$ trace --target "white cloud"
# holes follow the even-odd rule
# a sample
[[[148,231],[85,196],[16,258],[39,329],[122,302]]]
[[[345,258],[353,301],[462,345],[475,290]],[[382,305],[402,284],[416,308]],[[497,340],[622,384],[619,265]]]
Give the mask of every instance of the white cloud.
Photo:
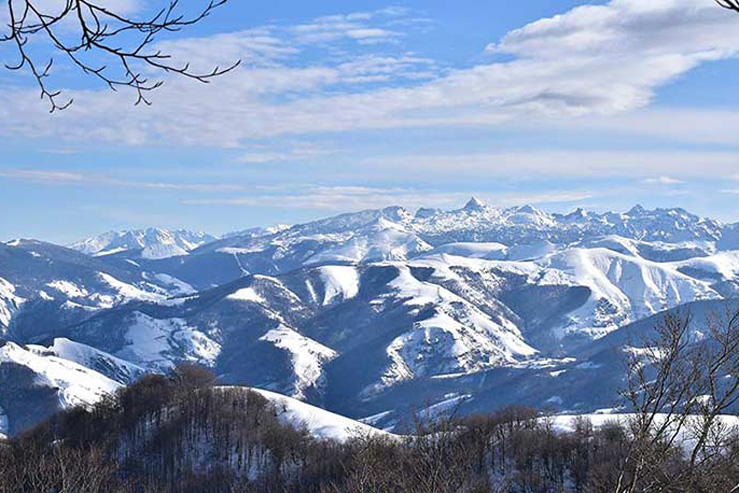
[[[682,180],[663,175],[658,177],[648,178],[645,179],[641,182],[648,185],[673,185],[682,184],[686,183]]]
[[[614,0],[604,5],[578,7],[562,15],[538,21],[513,31],[487,49],[492,53],[504,53],[514,57],[513,61],[493,61],[470,68],[439,72],[432,63],[409,54],[388,56],[378,53],[347,55],[343,45],[338,58],[334,52],[324,60],[307,65],[295,57],[306,43],[333,43],[363,40],[398,40],[399,34],[384,26],[388,21],[403,19],[404,9],[325,17],[294,27],[269,27],[202,40],[172,42],[169,46],[190,54],[197,60],[225,60],[240,55],[253,63],[205,87],[175,78],[153,96],[155,107],[130,109],[130,95],[120,96],[101,91],[74,92],[76,106],[50,119],[35,93],[7,89],[0,94],[0,133],[43,136],[60,135],[72,139],[92,139],[137,145],[151,143],[239,147],[246,139],[325,132],[447,125],[519,125],[534,121],[550,126],[553,122],[577,125],[578,117],[612,115],[648,106],[658,88],[702,63],[736,56],[739,45],[738,19],[705,0]],[[672,124],[677,132],[689,133],[689,127],[684,122]]]
[[[582,133],[591,131],[640,136],[654,137],[679,143],[718,144],[735,145],[737,142],[735,128],[739,127],[739,111],[691,108],[646,108],[641,110],[605,117],[587,117],[555,123],[558,128]]]

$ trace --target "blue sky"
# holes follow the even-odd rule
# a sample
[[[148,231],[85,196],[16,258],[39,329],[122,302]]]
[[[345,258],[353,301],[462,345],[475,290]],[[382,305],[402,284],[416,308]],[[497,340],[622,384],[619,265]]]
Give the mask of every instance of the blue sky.
[[[299,222],[340,212],[391,205],[455,208],[473,194],[500,206],[528,204],[561,212],[580,207],[625,210],[638,202],[651,207],[679,206],[726,221],[739,221],[739,155],[735,129],[739,127],[739,93],[731,88],[739,75],[739,15],[718,9],[710,0],[617,0],[590,3],[571,1],[444,1],[388,2],[275,0],[266,2],[231,2],[204,22],[159,42],[162,49],[204,70],[242,58],[242,67],[207,86],[168,76],[150,108],[134,107],[131,92],[112,93],[59,60],[50,81],[76,100],[70,109],[50,116],[28,76],[0,70],[0,239],[35,237],[63,243],[111,229],[157,226],[198,229],[218,234],[259,225]],[[155,2],[109,0],[133,15],[145,15]],[[0,45],[2,61],[13,60],[12,48]],[[49,48],[37,42],[33,52],[44,58]],[[200,4],[192,0],[183,3],[184,9]]]

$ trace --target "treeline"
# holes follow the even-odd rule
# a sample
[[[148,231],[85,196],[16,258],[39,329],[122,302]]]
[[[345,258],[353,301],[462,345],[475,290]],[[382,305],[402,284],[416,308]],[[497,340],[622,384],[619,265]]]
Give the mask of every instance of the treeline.
[[[698,467],[692,465],[678,442],[668,446],[658,439],[653,445],[635,439],[634,431],[615,423],[596,429],[586,420],[577,421],[572,432],[555,431],[550,420],[527,408],[509,408],[493,414],[419,424],[411,439],[381,435],[359,436],[345,443],[313,439],[308,433],[281,422],[273,405],[259,394],[241,389],[217,388],[209,372],[185,365],[166,376],[148,376],[90,409],[75,409],[58,414],[46,423],[0,446],[0,492],[114,492],[215,492],[418,493],[563,492],[585,493],[642,492],[731,492],[739,483],[739,442],[736,437],[702,457]],[[633,458],[643,459],[651,456],[650,475],[641,474],[645,467]]]

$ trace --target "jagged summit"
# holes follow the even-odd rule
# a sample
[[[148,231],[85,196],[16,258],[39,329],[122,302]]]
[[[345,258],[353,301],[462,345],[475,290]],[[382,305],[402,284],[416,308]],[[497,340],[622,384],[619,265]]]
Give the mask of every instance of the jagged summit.
[[[486,204],[473,195],[463,208],[462,210],[469,211],[480,211],[485,209]]]

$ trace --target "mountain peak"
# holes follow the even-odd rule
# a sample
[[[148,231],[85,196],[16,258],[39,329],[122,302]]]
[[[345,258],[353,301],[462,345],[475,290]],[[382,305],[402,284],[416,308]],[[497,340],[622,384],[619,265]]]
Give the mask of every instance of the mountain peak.
[[[630,210],[629,210],[627,214],[632,216],[635,215],[640,215],[647,211],[646,210],[641,204],[637,204]]]
[[[464,207],[463,210],[472,211],[477,211],[482,210],[486,207],[485,203],[480,200],[473,195]]]

